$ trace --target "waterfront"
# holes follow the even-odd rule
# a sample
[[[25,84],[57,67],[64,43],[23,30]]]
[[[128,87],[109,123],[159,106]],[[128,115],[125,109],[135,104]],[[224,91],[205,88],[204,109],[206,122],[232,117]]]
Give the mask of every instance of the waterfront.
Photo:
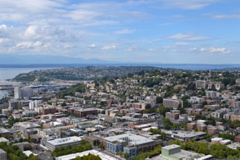
[[[25,73],[36,70],[42,70],[45,68],[0,68],[0,85],[16,85],[21,84],[17,82],[7,81],[7,79],[11,79],[15,77],[16,76],[21,73]],[[9,92],[6,90],[0,90],[0,99],[4,97],[4,96],[8,96]]]

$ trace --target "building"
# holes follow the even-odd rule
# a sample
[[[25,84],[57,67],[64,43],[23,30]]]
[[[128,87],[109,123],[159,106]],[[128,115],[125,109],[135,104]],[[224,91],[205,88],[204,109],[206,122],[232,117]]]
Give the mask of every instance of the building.
[[[181,150],[181,147],[178,145],[168,145],[170,146],[162,147],[162,152],[160,156],[160,160],[196,160],[194,159],[201,157],[196,153],[190,152],[185,150]]]
[[[206,97],[214,98],[219,97],[220,97],[220,93],[216,91],[205,91]]]
[[[7,138],[1,137],[0,138],[0,143],[3,142],[7,144],[9,144],[9,140],[5,139]]]
[[[46,108],[42,108],[42,115],[50,114],[54,114],[56,112],[56,108],[54,107],[50,107]]]
[[[55,139],[53,140],[47,141],[45,146],[50,150],[53,151],[55,151],[53,150],[59,147],[65,147],[77,145],[81,144],[81,140],[83,140],[79,137],[73,136],[72,137],[62,138]]]
[[[74,110],[74,113],[79,115],[81,117],[85,117],[89,115],[97,115],[98,113],[97,109],[93,108],[80,108],[82,109],[78,109]]]
[[[205,132],[198,132],[184,131],[178,130],[174,131],[166,130],[162,130],[162,132],[164,132],[167,136],[171,138],[180,140],[181,141],[188,141],[193,140],[191,139],[198,140],[203,139],[206,134]]]
[[[4,128],[0,128],[0,136],[5,137],[3,136],[7,136],[11,134],[9,130]]]
[[[31,122],[18,122],[13,125],[13,129],[20,130],[20,131],[24,131],[28,129],[39,128],[41,127],[39,124]]]
[[[240,86],[240,79],[236,79],[236,85]]]
[[[78,153],[70,154],[58,157],[56,157],[56,160],[72,160],[76,158],[77,157],[83,157],[84,155],[88,155],[90,154],[98,156],[97,155],[102,159],[100,160],[120,160],[119,158],[113,157],[109,155],[103,153],[93,149],[91,150],[90,150]]]
[[[30,110],[34,110],[35,108],[39,107],[39,105],[41,102],[41,100],[35,100],[33,101],[29,101],[29,108]]]
[[[223,138],[215,137],[216,138],[212,138],[211,141],[212,144],[216,144],[221,143],[219,142],[223,140]]]
[[[105,138],[104,139],[106,142],[106,150],[112,153],[117,154],[120,152],[128,153],[129,157],[133,157],[137,155],[138,153],[143,152],[148,152],[154,149],[154,147],[160,144],[160,141],[158,141],[155,139],[148,138],[141,136],[133,134],[120,134],[122,135],[113,136]]]
[[[199,80],[195,81],[196,88],[201,89],[205,89],[207,86],[207,81],[203,80]]]
[[[192,98],[191,96],[189,100],[188,98],[188,102],[194,104],[202,104],[205,100],[203,98],[195,97],[197,96],[192,96]]]
[[[164,107],[175,108],[175,109],[178,108],[181,103],[182,106],[182,104],[181,100],[171,99],[163,99],[163,105]]]
[[[25,86],[26,87],[16,86],[18,87],[14,87],[14,99],[28,99],[32,97],[33,95],[33,89],[29,87]]]
[[[7,152],[6,152],[0,148],[0,159],[3,160],[7,160]]]
[[[14,88],[14,99],[21,99],[22,98],[20,88],[19,86],[15,87]]]
[[[208,134],[213,135],[218,133],[218,128],[214,126],[209,125],[208,124],[207,129]]]

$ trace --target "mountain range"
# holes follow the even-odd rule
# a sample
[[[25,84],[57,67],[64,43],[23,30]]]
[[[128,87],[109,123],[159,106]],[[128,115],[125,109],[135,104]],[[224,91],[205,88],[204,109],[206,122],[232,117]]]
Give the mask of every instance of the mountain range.
[[[94,64],[101,63],[111,63],[113,62],[106,61],[99,59],[89,59],[77,58],[62,56],[58,56],[40,55],[16,55],[0,54],[0,65],[19,64],[91,64],[96,63]]]

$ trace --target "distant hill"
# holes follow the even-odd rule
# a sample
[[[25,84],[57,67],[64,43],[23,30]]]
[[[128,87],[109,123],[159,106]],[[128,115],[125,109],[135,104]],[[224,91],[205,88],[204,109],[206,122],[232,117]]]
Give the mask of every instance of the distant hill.
[[[3,64],[71,64],[76,63],[74,64],[89,63],[108,63],[110,62],[106,61],[98,59],[91,59],[75,58],[62,56],[58,56],[40,55],[14,55],[0,54],[0,65]]]

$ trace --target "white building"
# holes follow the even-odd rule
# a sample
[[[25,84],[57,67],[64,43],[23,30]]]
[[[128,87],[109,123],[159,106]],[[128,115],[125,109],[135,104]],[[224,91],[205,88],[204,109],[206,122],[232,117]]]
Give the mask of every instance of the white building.
[[[34,110],[35,108],[39,107],[39,105],[41,102],[41,100],[37,100],[33,101],[29,101],[29,108],[30,110]]]
[[[66,147],[80,144],[82,139],[81,138],[76,136],[71,136],[73,137],[61,138],[56,139],[48,141],[47,141],[45,146],[50,150],[52,151],[56,148],[61,147]]]
[[[28,99],[33,96],[33,89],[29,87],[25,86],[26,87],[23,87],[18,86],[14,88],[14,98],[17,99],[24,99],[22,98],[27,99]]]
[[[56,157],[56,160],[71,160],[76,158],[77,157],[83,157],[85,155],[91,154],[97,156],[98,156],[103,160],[120,160],[120,158],[113,157],[109,155],[103,153],[93,149],[91,150],[90,150],[78,153],[71,154],[58,157]]]

